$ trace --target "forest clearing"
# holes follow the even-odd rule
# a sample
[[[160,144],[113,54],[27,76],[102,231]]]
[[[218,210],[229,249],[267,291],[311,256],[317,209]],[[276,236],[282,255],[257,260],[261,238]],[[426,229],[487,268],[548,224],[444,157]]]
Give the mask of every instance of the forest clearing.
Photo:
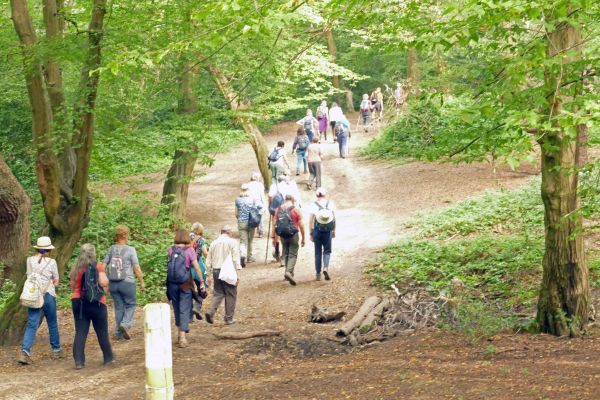
[[[0,399],[163,399],[173,398],[308,399],[600,399],[600,345],[596,311],[600,305],[600,157],[599,3],[586,0],[496,1],[245,1],[0,0],[0,201]],[[163,317],[144,315],[145,305],[164,303]]]

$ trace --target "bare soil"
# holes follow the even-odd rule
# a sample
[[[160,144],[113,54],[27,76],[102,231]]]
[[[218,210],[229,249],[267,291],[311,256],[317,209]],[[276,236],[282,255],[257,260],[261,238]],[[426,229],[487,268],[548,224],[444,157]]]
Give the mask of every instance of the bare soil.
[[[397,166],[365,160],[356,154],[375,134],[375,130],[353,133],[349,158],[338,159],[336,145],[328,143],[323,168],[323,184],[338,207],[338,228],[331,268],[332,281],[315,281],[312,245],[309,240],[301,251],[296,269],[297,286],[293,287],[283,280],[283,270],[265,258],[266,238],[255,240],[258,262],[249,265],[241,274],[235,326],[224,326],[220,309],[214,326],[198,320],[192,324],[189,349],[173,348],[176,398],[311,399],[600,399],[600,341],[595,337],[569,340],[542,335],[506,334],[495,336],[492,341],[469,346],[464,336],[432,329],[421,331],[360,349],[343,346],[332,339],[339,324],[311,324],[306,321],[313,303],[352,315],[366,297],[379,292],[363,276],[363,268],[377,261],[377,250],[407,234],[404,222],[417,213],[440,208],[499,185],[511,189],[524,184],[536,171],[530,167],[514,172],[502,168],[495,177],[489,164],[456,165],[418,162]],[[112,343],[118,358],[115,367],[101,367],[101,354],[92,332],[88,341],[86,369],[75,371],[70,354],[73,336],[72,317],[69,310],[60,311],[61,338],[68,357],[62,360],[51,360],[45,324],[39,331],[33,353],[35,364],[25,367],[16,364],[17,347],[0,349],[0,399],[144,399],[144,352],[141,308],[137,314],[132,340]],[[214,237],[222,223],[234,223],[234,201],[240,186],[256,168],[254,156],[249,145],[244,144],[218,156],[214,166],[191,185],[188,209],[188,221],[202,221],[209,236]],[[235,341],[217,339],[211,333],[228,331],[252,331],[260,329],[279,329],[282,336]],[[291,144],[295,129],[293,122],[275,126],[266,139],[272,144],[281,139]],[[159,195],[162,184],[157,180],[143,187]],[[313,200],[314,192],[303,190],[304,204]],[[301,176],[296,180],[301,184],[306,177]]]

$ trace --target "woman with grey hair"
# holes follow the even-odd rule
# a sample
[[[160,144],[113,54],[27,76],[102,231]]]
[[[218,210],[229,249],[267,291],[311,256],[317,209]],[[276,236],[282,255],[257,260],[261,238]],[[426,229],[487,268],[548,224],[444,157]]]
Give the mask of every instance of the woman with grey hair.
[[[250,182],[247,183],[248,187],[249,195],[256,203],[261,205],[260,211],[262,216],[261,221],[257,228],[259,238],[263,237],[264,233],[264,220],[265,222],[264,214],[268,203],[266,197],[264,184],[260,181],[261,176],[259,172],[256,171],[252,173]]]
[[[112,349],[109,339],[106,300],[105,294],[108,290],[109,282],[105,272],[104,264],[96,262],[96,254],[95,247],[91,244],[87,243],[81,246],[80,253],[69,275],[73,292],[71,297],[75,328],[75,335],[73,345],[73,355],[76,369],[82,369],[85,364],[85,345],[91,321],[103,354],[104,365],[111,364],[114,360]],[[92,289],[98,291],[97,296],[92,296]]]
[[[237,219],[240,238],[240,247],[241,265],[245,268],[246,262],[250,263],[256,261],[252,256],[252,244],[254,236],[254,228],[249,228],[249,221],[251,209],[256,208],[261,209],[262,205],[257,203],[254,199],[250,197],[249,188],[247,183],[241,184],[241,191],[239,196],[235,201],[235,215]]]

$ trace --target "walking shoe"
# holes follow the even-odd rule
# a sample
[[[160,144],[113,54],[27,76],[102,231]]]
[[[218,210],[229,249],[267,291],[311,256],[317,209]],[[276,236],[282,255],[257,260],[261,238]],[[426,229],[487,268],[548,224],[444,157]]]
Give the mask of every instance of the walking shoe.
[[[245,268],[246,266],[246,258],[244,257],[240,257],[240,263],[242,268]]]
[[[205,318],[207,323],[212,324],[213,324],[213,318],[211,314],[207,313],[205,313]]]
[[[80,370],[84,368],[84,365],[80,364],[75,364],[75,367],[73,367],[77,370]]]
[[[124,339],[128,340],[132,339],[131,338],[125,327],[121,326],[119,326],[119,331]]]
[[[321,275],[322,274],[318,273],[316,275],[316,281],[321,281]]]
[[[180,348],[184,348],[188,347],[188,343],[185,335],[180,335],[179,338],[178,343],[178,347]]]
[[[225,325],[233,325],[237,323],[237,321],[235,320],[231,320],[229,321],[225,321]]]
[[[33,363],[30,357],[26,352],[22,351],[21,351],[18,359],[18,363],[22,365],[28,365]]]
[[[203,318],[200,312],[198,311],[193,311],[193,313],[197,320],[203,320]]]
[[[103,362],[103,366],[108,368],[116,366],[115,365],[115,359],[114,359],[107,361]]]
[[[274,251],[272,254],[272,256],[276,262],[280,262],[280,258],[278,254]]]
[[[286,280],[293,286],[297,285],[292,275],[291,274],[286,272],[284,275],[285,280]]]
[[[248,257],[248,259],[246,261],[247,265],[248,263],[252,263],[256,262],[256,259],[254,257]]]
[[[52,359],[56,360],[61,359],[63,359],[65,356],[64,352],[61,348],[60,350],[52,352]]]
[[[324,269],[323,274],[325,278],[325,280],[329,281],[330,279],[330,277],[327,270],[325,270]]]

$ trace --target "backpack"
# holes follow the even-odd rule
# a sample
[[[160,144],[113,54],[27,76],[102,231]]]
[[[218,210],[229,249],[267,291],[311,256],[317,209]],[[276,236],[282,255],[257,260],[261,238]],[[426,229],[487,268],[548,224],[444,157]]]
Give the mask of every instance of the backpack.
[[[360,109],[361,113],[366,114],[370,112],[370,104],[368,100],[364,100],[361,102]]]
[[[260,211],[256,206],[252,206],[249,211],[248,226],[250,228],[255,228],[259,226],[261,221],[261,215]]]
[[[86,300],[90,302],[99,302],[104,295],[104,290],[99,284],[99,273],[96,265],[97,264],[93,263],[88,265],[86,270],[83,274],[81,282],[81,298]]]
[[[333,211],[329,209],[329,200],[324,207],[316,201],[315,203],[318,208],[317,214],[316,212],[315,217],[315,228],[322,232],[327,232],[332,231],[335,227],[335,217]],[[328,220],[331,221],[325,224],[317,222],[320,220]]]
[[[38,309],[42,307],[44,303],[44,295],[51,282],[50,281],[44,290],[43,286],[43,279],[42,272],[35,272],[32,265],[31,271],[24,284],[20,298],[21,305],[30,308]],[[46,268],[50,261],[47,261],[44,268]],[[30,262],[28,258],[28,263]]]
[[[278,147],[274,148],[272,152],[269,154],[268,159],[269,162],[276,162],[281,157]]]
[[[322,118],[324,117],[324,113],[321,107],[319,107],[317,108],[317,112],[316,114],[317,118]]]
[[[171,254],[168,258],[167,267],[167,282],[171,283],[180,284],[187,282],[190,278],[191,274],[190,271],[190,267],[186,264],[185,249],[184,247],[173,246]]]
[[[122,256],[119,250],[115,250],[114,245],[110,249],[110,259],[108,267],[108,271],[107,276],[110,281],[121,281],[125,279],[127,274],[126,273],[125,264]],[[112,254],[114,250],[117,254]]]
[[[283,203],[285,199],[281,193],[282,192],[277,192],[277,193],[273,198],[270,205],[269,206],[269,213],[274,216],[275,212]]]
[[[313,129],[313,119],[308,117],[307,116],[304,120],[304,127],[305,131],[312,131]]]
[[[334,126],[334,132],[336,136],[340,134],[344,133],[345,130],[343,125],[341,121],[336,121],[335,125]]]
[[[298,141],[298,147],[297,145],[298,150],[305,150],[309,145],[309,140],[307,136],[305,135],[304,135],[300,137]]]
[[[275,222],[275,230],[278,236],[285,238],[290,238],[297,234],[299,230],[293,220],[292,215],[292,211],[295,207],[293,206],[285,210],[283,207],[279,207],[276,221]]]

